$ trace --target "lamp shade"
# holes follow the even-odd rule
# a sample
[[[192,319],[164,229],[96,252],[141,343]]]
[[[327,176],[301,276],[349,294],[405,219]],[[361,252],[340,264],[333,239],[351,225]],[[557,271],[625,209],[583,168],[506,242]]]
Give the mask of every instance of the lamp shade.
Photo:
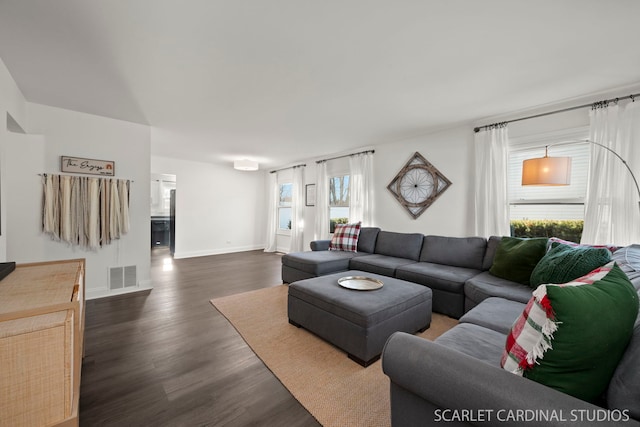
[[[570,185],[571,167],[571,157],[546,157],[523,160],[522,181],[522,185],[551,186],[566,185]]]
[[[238,170],[247,171],[253,171],[258,170],[258,162],[250,160],[244,159],[240,160],[238,160],[234,161],[234,169]]]

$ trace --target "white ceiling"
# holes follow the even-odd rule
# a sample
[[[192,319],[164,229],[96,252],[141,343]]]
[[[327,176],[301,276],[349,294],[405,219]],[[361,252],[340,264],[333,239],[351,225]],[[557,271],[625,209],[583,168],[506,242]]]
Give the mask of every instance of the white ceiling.
[[[562,0],[72,0],[0,0],[0,55],[28,101],[152,125],[152,154],[217,162],[245,158],[258,160],[262,167],[275,167],[303,159],[396,140],[442,128],[640,82],[640,55],[637,19],[640,14],[640,0]]]

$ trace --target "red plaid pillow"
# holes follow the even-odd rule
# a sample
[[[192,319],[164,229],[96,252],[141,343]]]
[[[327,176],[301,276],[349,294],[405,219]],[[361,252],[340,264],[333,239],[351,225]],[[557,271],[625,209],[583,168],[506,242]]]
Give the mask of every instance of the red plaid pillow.
[[[558,328],[558,324],[555,320],[555,314],[547,295],[547,286],[557,286],[562,287],[592,284],[606,276],[613,269],[614,261],[596,269],[588,274],[568,283],[557,285],[541,285],[536,289],[521,315],[514,323],[507,338],[501,361],[501,366],[512,373],[522,376],[524,371],[530,369],[543,358],[546,351],[552,348],[553,335]]]
[[[336,224],[333,236],[329,246],[329,250],[338,251],[344,251],[357,252],[357,244],[361,226],[360,222],[353,224]]]

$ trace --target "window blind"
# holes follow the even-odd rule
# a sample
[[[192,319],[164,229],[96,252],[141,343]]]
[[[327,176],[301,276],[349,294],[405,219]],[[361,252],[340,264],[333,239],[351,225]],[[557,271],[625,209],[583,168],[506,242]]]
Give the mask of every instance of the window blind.
[[[521,181],[523,160],[544,156],[544,147],[511,151],[509,158],[508,172],[509,188],[508,187],[510,203],[538,201],[575,201],[583,203],[586,192],[589,161],[589,144],[583,144],[553,147],[549,149],[549,157],[572,157],[570,186],[522,186]]]

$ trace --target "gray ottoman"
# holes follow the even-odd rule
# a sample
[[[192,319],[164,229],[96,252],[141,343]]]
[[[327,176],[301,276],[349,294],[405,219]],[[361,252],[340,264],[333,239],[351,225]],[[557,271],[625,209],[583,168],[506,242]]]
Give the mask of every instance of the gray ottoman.
[[[299,327],[303,327],[348,353],[349,358],[366,367],[378,359],[386,341],[391,334],[398,331],[412,333],[427,329],[431,324],[432,292],[428,287],[388,277],[360,271],[348,271],[335,274],[302,280],[290,284],[288,294],[288,317],[291,324]],[[345,276],[366,276],[381,280],[385,285],[378,290],[364,291],[345,289],[338,284],[337,280]]]

